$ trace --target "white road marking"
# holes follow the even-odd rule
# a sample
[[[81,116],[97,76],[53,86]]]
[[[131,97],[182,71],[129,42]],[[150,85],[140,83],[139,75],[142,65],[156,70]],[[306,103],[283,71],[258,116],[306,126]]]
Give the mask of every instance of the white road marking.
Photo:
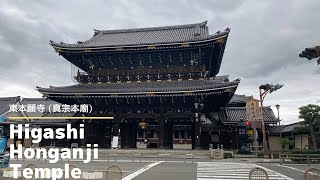
[[[137,160],[133,160],[135,161],[129,160],[124,160],[120,159],[120,160],[117,159],[116,161],[113,159],[108,160],[106,159],[97,159],[95,160],[90,161],[92,162],[121,162],[132,163],[130,162],[134,163],[138,163],[141,161]],[[20,161],[18,161],[14,159],[9,161],[26,162],[38,162],[36,161],[41,162],[39,161],[43,162],[46,160],[42,159],[29,159],[26,161],[18,160]],[[83,162],[83,160],[76,159],[73,159],[69,160],[62,160],[62,161],[60,160],[59,162]],[[156,161],[154,160],[143,160],[140,162],[145,163],[151,163]],[[183,162],[182,160],[181,162]]]
[[[130,180],[141,174],[146,171],[159,164],[163,162],[164,161],[158,161],[160,162],[155,162],[144,167],[134,172],[123,178],[123,180]]]
[[[270,180],[293,180],[293,179],[286,176],[277,172],[258,165],[249,163],[237,163],[217,162],[198,162],[197,165],[197,180],[207,180],[211,179],[222,180],[234,180],[239,179],[244,180],[249,178],[249,173],[253,168],[258,167],[264,169],[268,173],[269,179]]]
[[[283,165],[275,164],[278,166],[283,167],[294,170],[299,171],[304,173],[305,171],[292,167]]]

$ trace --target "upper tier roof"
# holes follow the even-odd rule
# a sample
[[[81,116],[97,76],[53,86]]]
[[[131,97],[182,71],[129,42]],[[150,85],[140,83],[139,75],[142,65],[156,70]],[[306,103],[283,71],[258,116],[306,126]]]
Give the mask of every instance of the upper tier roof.
[[[57,43],[51,40],[50,43],[53,47],[76,49],[74,48],[89,48],[106,47],[129,46],[162,44],[181,43],[200,41],[225,36],[229,33],[230,29],[229,28],[222,32],[218,32],[212,35],[209,35],[207,21],[204,22],[193,24],[170,26],[157,27],[145,28],[127,29],[115,30],[95,30],[94,35],[91,39],[83,42],[79,42],[76,44]]]

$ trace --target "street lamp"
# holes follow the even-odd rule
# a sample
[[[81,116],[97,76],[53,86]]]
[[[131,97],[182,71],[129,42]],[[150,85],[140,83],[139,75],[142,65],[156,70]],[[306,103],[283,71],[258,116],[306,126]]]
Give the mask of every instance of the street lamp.
[[[278,104],[276,105],[275,105],[277,109],[278,116],[279,124],[280,126],[280,120],[279,111],[280,105]]]
[[[271,93],[283,87],[283,85],[279,84],[274,85],[270,84],[264,84],[266,85],[261,85],[259,88],[260,92],[260,96],[261,110],[261,122],[262,126],[263,144],[263,149],[264,159],[268,159],[269,158],[268,153],[268,148],[267,144],[266,137],[265,123],[263,113],[263,102],[265,97],[269,92]]]

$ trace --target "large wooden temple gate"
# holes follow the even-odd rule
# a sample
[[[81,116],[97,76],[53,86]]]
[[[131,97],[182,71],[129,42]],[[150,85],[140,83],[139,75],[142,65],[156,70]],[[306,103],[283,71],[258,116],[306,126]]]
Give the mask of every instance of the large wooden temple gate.
[[[51,45],[57,53],[79,68],[74,78],[79,84],[68,86],[44,88],[37,87],[38,91],[51,100],[65,104],[92,104],[95,112],[88,114],[83,114],[79,116],[103,116],[112,115],[115,119],[111,122],[100,122],[92,121],[88,122],[88,134],[85,141],[95,142],[109,148],[112,136],[120,136],[122,148],[135,148],[141,140],[146,143],[147,147],[166,148],[172,148],[175,142],[192,144],[192,148],[200,148],[201,144],[201,123],[200,116],[204,114],[208,116],[211,112],[217,112],[230,101],[239,84],[239,80],[229,81],[228,76],[218,76],[230,28],[210,34],[206,22],[192,24],[147,28],[116,30],[95,31],[93,37],[87,41],[80,41],[76,44],[58,43],[50,41]]]

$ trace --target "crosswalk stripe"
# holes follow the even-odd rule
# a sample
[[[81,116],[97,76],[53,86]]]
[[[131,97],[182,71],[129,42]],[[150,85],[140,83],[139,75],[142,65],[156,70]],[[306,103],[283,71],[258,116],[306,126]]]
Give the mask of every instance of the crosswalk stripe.
[[[268,173],[269,179],[270,180],[293,180],[293,179],[274,171],[261,166],[255,164],[243,163],[237,163],[217,162],[198,162],[197,165],[197,180],[206,180],[210,179],[221,180],[230,180],[249,179],[249,172],[254,168],[258,167],[263,169]]]

